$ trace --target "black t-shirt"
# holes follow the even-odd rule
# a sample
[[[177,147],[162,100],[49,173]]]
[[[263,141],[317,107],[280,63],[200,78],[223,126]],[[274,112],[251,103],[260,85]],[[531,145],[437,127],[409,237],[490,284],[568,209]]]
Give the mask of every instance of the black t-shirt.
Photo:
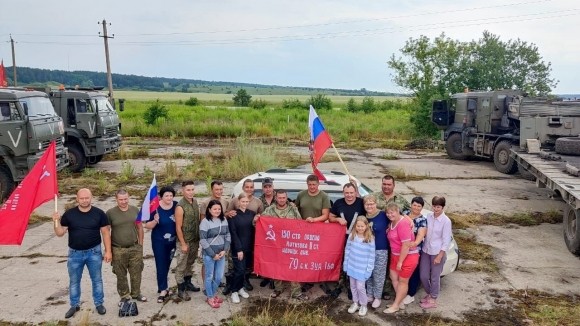
[[[346,219],[347,223],[346,227],[349,228],[353,219],[355,213],[358,213],[358,216],[362,216],[366,214],[364,207],[364,204],[362,198],[357,197],[351,205],[347,204],[344,198],[339,199],[335,201],[330,210],[330,212],[338,217],[341,217],[341,213],[343,214],[345,219]]]
[[[76,250],[87,250],[101,244],[101,237],[100,228],[109,225],[107,217],[104,211],[96,207],[92,206],[88,212],[81,212],[77,206],[66,211],[63,215],[61,221],[61,225],[68,228],[69,235],[68,240],[69,247]]]

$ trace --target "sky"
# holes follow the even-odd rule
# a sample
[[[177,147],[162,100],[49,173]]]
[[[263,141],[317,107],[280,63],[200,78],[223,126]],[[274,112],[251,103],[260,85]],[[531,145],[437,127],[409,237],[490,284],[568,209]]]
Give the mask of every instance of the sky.
[[[485,30],[500,36],[502,40],[519,39],[536,45],[542,58],[552,64],[552,77],[560,81],[552,93],[561,94],[580,93],[577,76],[580,71],[580,44],[577,34],[580,30],[580,0],[491,0],[483,1],[461,0],[381,0],[295,0],[291,1],[185,0],[103,0],[95,2],[63,0],[56,1],[0,0],[0,57],[6,66],[13,65],[10,37],[15,41],[16,66],[72,71],[77,70],[106,71],[102,21],[106,19],[109,38],[110,63],[113,73],[175,78],[181,78],[288,86],[371,90],[401,93],[409,92],[394,83],[387,62],[392,55],[398,56],[406,41],[424,35],[432,39],[443,33],[453,39],[466,42],[479,39]]]

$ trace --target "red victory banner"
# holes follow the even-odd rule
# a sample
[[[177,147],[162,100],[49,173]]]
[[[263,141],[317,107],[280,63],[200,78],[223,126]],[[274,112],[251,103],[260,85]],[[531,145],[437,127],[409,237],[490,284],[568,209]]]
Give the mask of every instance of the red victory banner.
[[[339,278],[345,243],[345,227],[337,223],[310,223],[300,220],[260,216],[256,226],[254,254],[254,270],[256,274],[273,279],[298,282],[310,282],[337,281]]]

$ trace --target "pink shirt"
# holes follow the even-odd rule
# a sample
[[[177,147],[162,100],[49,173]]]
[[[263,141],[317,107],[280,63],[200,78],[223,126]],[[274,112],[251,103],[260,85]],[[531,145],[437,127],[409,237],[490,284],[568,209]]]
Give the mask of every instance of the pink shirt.
[[[403,242],[408,241],[414,241],[415,237],[412,228],[412,222],[408,219],[402,217],[394,226],[392,221],[387,231],[387,235],[389,242],[392,254],[399,256],[401,251]],[[409,249],[409,254],[418,253],[417,247],[413,247]]]

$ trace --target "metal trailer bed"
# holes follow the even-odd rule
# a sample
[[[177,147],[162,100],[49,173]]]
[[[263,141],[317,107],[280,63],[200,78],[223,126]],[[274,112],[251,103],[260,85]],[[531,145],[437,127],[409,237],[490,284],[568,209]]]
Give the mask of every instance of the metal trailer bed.
[[[564,239],[569,250],[576,255],[580,255],[580,156],[575,156],[563,155],[550,151],[539,150],[539,146],[528,143],[528,148],[538,148],[528,153],[514,149],[511,150],[511,157],[522,167],[536,177],[536,185],[541,188],[547,188],[553,191],[557,197],[561,199],[568,204],[563,217]]]

